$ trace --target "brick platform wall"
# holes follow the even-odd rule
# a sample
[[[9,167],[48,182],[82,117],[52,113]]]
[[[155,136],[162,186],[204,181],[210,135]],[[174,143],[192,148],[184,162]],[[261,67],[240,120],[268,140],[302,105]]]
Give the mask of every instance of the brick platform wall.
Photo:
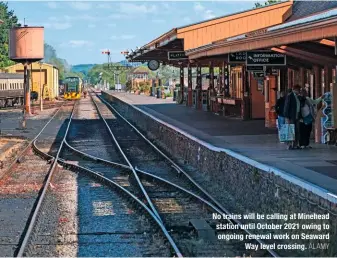
[[[280,213],[284,214],[301,213],[310,213],[325,214],[330,213],[330,220],[326,222],[330,224],[330,244],[329,249],[308,249],[304,251],[295,250],[287,251],[275,250],[280,256],[337,256],[337,207],[337,205],[321,197],[274,174],[260,170],[223,152],[213,150],[159,122],[128,104],[114,97],[103,92],[102,97],[109,102],[127,119],[165,151],[176,158],[178,162],[182,164],[186,162],[198,170],[200,175],[193,178],[210,193],[227,209],[232,213],[248,213],[253,212],[261,214],[269,214]],[[284,240],[284,242],[279,241],[276,243],[310,243],[315,244],[328,242],[324,240]],[[310,220],[306,221],[300,220],[289,220],[285,223],[322,223],[322,221]],[[301,234],[306,231],[301,230],[278,230],[277,233]],[[254,234],[269,233],[274,232],[271,230],[253,230]],[[271,224],[284,223],[284,221],[272,220],[259,221]],[[313,230],[311,234],[315,234]]]

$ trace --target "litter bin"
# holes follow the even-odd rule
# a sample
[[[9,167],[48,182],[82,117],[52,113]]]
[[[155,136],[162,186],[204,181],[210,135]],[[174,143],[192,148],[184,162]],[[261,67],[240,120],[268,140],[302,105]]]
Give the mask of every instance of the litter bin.
[[[160,88],[157,88],[156,91],[156,98],[160,98],[161,96],[161,92]]]

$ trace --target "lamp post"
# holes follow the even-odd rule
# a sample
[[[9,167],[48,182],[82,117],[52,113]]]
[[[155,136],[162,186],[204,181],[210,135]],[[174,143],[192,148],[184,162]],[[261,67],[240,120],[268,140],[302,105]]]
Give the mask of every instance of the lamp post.
[[[38,62],[40,67],[40,111],[43,111],[43,96],[42,81],[42,76],[41,78],[42,72],[42,62]]]

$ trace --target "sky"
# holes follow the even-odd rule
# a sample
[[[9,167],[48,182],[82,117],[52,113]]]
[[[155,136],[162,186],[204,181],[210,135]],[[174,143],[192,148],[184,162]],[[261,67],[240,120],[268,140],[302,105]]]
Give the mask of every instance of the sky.
[[[18,17],[20,23],[30,26],[45,26],[45,42],[51,45],[56,49],[58,57],[66,59],[70,65],[83,64],[94,64],[107,62],[107,56],[102,54],[102,50],[110,49],[112,61],[120,61],[125,59],[121,52],[127,49],[134,49],[142,46],[164,33],[174,28],[232,13],[254,8],[254,1],[203,1],[199,2],[187,1],[109,1],[102,2],[96,1],[79,1],[75,2],[65,1],[48,2],[44,1],[9,1],[8,5]]]

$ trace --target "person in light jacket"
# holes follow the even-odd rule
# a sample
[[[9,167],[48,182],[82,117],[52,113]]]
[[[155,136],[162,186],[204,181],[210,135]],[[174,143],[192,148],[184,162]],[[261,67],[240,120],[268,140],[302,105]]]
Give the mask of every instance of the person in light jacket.
[[[288,149],[300,149],[299,143],[300,133],[299,129],[300,109],[300,104],[299,95],[301,88],[299,85],[295,85],[292,90],[287,96],[285,101],[284,110],[285,122],[288,124],[294,124],[295,126],[295,140],[291,142],[288,146]]]
[[[286,98],[284,92],[282,92],[280,93],[280,97],[277,101],[275,107],[276,114],[278,115],[278,129],[280,129],[283,124],[285,124],[284,110],[285,100]]]
[[[300,129],[300,135],[299,144],[302,149],[307,148],[312,148],[310,145],[310,137],[312,130],[312,126],[314,121],[315,115],[315,110],[314,105],[316,105],[322,101],[322,97],[320,97],[315,100],[309,98],[306,89],[302,88],[300,96],[301,110],[301,116],[299,125]]]

